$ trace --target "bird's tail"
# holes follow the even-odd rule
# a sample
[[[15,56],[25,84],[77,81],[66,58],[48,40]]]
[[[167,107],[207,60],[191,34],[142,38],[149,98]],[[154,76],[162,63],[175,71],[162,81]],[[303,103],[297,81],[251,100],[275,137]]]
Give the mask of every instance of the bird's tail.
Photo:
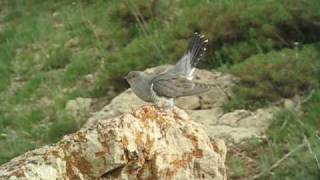
[[[191,59],[191,65],[192,67],[196,67],[196,66],[204,55],[205,51],[206,52],[208,41],[209,40],[205,38],[204,35],[198,34],[200,33],[195,32],[192,37],[188,46],[187,53],[190,53]]]
[[[184,93],[185,96],[189,96],[198,94],[203,93],[215,88],[221,88],[217,85],[213,84],[207,84],[203,83],[193,82],[194,83],[194,87],[193,89],[189,91]]]
[[[218,85],[214,84],[208,84],[202,83],[194,82],[195,86],[195,88],[208,89],[210,90],[211,89],[219,87]]]

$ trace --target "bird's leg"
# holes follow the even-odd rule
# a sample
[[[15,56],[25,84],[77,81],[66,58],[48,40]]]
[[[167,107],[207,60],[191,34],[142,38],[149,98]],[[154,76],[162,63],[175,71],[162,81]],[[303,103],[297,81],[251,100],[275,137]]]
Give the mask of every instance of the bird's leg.
[[[167,100],[168,107],[171,109],[173,109],[174,105],[174,100],[175,99],[171,98]]]
[[[154,102],[157,108],[162,111],[171,111],[174,107],[174,99],[172,98],[168,99],[163,97],[158,97]]]
[[[172,99],[167,99],[162,97],[158,97],[156,101],[154,101],[155,104],[157,108],[159,108],[161,110],[166,110],[164,111],[170,110],[174,107]]]
[[[174,99],[172,98],[169,99],[165,98],[161,98],[162,101],[160,105],[162,107],[159,107],[165,110],[172,110],[174,106]]]

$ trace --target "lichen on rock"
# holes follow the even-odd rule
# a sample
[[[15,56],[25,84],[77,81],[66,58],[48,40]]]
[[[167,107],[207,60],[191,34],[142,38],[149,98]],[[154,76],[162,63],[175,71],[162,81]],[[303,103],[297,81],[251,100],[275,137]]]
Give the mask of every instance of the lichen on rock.
[[[226,153],[226,148],[224,142],[218,139],[211,141],[201,125],[191,120],[186,112],[177,108],[167,112],[160,111],[153,106],[148,105],[112,118],[100,119],[96,123],[84,128],[77,132],[66,136],[60,141],[52,146],[48,146],[28,152],[14,159],[0,167],[0,179],[110,179],[218,179],[226,179],[226,169],[224,164]]]

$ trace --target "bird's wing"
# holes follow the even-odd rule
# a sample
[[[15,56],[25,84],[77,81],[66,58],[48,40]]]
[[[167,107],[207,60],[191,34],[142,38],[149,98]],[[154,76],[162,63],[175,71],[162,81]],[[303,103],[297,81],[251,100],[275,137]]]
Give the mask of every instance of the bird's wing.
[[[158,76],[153,79],[151,83],[152,90],[157,96],[161,96],[170,98],[174,98],[184,96],[188,96],[197,94],[205,92],[211,89],[214,85],[209,85],[201,83],[194,82],[190,80],[183,76],[176,76],[172,74],[168,73],[166,73]]]
[[[205,51],[206,51],[206,47],[208,43],[208,40],[204,38],[204,35],[202,35],[197,32],[193,34],[193,36],[190,41],[189,44],[187,51],[183,56],[172,69],[171,68],[168,72],[184,76],[188,79],[192,80],[193,76],[192,76],[196,66],[204,55]]]

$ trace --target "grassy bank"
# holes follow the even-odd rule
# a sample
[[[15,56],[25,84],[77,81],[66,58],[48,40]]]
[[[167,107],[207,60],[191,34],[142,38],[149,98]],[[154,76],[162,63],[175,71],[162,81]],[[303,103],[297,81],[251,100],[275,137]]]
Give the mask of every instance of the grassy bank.
[[[233,179],[244,177],[262,172],[267,172],[261,177],[279,179],[285,178],[297,179],[308,174],[311,180],[319,178],[313,156],[307,151],[302,155],[308,160],[304,162],[295,155],[270,174],[266,169],[291,149],[300,144],[303,138],[307,137],[313,149],[317,149],[317,139],[314,135],[319,128],[316,123],[318,93],[319,89],[320,37],[320,2],[316,0],[303,1],[297,0],[244,1],[228,0],[209,1],[205,0],[168,1],[146,0],[122,1],[85,0],[73,1],[6,0],[0,2],[0,157],[0,165],[13,157],[26,151],[46,144],[53,143],[67,133],[74,132],[84,123],[85,117],[74,119],[65,109],[66,102],[79,97],[93,98],[94,106],[100,107],[105,104],[118,93],[128,87],[122,77],[133,69],[142,69],[166,63],[175,63],[185,50],[190,35],[195,31],[200,31],[209,38],[208,54],[199,68],[214,69],[233,74],[242,79],[234,89],[235,97],[225,104],[226,112],[241,108],[254,109],[271,104],[282,98],[290,98],[296,95],[308,95],[312,90],[316,92],[308,102],[302,104],[302,115],[290,109],[279,113],[268,133],[268,141],[258,142],[253,141],[248,147],[242,147],[255,162],[252,168],[238,169],[240,165],[248,165],[246,161],[233,154],[228,161]],[[305,163],[313,164],[304,168]],[[305,125],[299,126],[300,120]],[[295,166],[296,162],[302,166]]]

